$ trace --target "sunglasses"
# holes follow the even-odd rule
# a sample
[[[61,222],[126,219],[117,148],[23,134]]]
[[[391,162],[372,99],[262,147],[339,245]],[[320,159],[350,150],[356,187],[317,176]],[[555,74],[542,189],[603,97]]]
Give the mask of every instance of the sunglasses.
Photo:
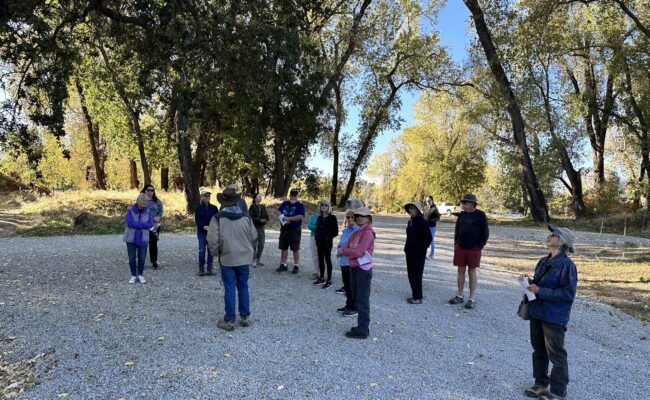
[[[344,218],[349,219],[354,219],[354,216],[347,216]]]

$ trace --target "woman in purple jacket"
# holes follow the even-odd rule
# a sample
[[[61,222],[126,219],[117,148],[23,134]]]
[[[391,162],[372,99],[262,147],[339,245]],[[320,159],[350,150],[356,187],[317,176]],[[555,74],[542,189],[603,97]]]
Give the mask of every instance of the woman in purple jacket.
[[[131,276],[128,284],[134,284],[136,280],[142,283],[147,283],[143,276],[144,266],[149,240],[149,231],[153,226],[153,215],[147,207],[149,199],[146,194],[142,193],[138,195],[136,203],[127,210],[125,217],[125,230],[123,239],[127,246]],[[136,261],[136,254],[137,256],[137,264]]]

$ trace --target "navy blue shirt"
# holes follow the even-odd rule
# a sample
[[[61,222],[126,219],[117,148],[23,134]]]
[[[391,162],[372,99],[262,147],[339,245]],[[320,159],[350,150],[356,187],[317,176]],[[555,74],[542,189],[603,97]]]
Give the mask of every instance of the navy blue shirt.
[[[292,204],[290,201],[284,201],[277,210],[286,217],[291,217],[299,215],[305,216],[305,212],[304,205],[298,201]],[[292,221],[285,225],[285,229],[289,229],[300,228],[302,225],[302,220],[298,221]]]
[[[464,249],[483,248],[487,242],[489,236],[489,232],[487,218],[484,212],[479,210],[471,212],[464,211],[460,213],[456,222],[455,231],[454,242]]]
[[[214,205],[210,204],[210,205],[199,204],[195,210],[195,219],[197,231],[208,232],[202,227],[209,226],[212,218],[218,211],[218,208]]]

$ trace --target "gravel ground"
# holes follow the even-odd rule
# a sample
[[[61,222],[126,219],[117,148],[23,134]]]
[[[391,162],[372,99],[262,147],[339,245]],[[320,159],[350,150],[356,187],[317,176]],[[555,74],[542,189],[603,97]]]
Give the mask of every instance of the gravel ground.
[[[20,397],[26,399],[50,399],[66,393],[70,399],[177,399],[204,398],[295,399],[523,399],[522,389],[532,383],[528,325],[514,315],[521,293],[512,275],[486,270],[480,273],[478,304],[474,311],[445,304],[455,291],[455,270],[450,267],[452,225],[442,224],[437,237],[437,260],[425,268],[425,303],[411,306],[404,301],[410,294],[402,252],[405,218],[377,217],[375,225],[378,234],[371,300],[371,338],[364,341],[346,339],[343,335],[357,320],[338,315],[335,309],[343,305],[343,297],[333,291],[340,286],[340,274],[337,270],[333,289],[324,290],[309,283],[310,268],[304,267],[299,275],[274,273],[278,258],[277,232],[267,232],[266,266],[254,269],[250,284],[253,325],[227,333],[216,328],[216,321],[223,316],[223,292],[217,277],[196,277],[196,236],[162,234],[160,244],[161,270],[145,269],[146,285],[130,285],[126,252],[120,236],[104,236],[0,239],[0,351],[13,363],[46,351],[47,357],[40,363],[38,384]],[[650,325],[581,296],[575,303],[567,334],[571,381],[568,392],[571,399],[642,399],[650,392]],[[493,228],[491,240],[535,234],[531,229]]]

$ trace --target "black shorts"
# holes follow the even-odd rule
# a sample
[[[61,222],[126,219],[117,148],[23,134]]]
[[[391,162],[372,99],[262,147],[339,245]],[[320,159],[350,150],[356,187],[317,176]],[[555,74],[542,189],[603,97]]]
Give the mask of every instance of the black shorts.
[[[280,233],[279,242],[279,250],[286,250],[290,248],[293,251],[298,251],[300,248],[301,235],[302,227],[298,227],[294,228],[286,229],[281,229]]]

